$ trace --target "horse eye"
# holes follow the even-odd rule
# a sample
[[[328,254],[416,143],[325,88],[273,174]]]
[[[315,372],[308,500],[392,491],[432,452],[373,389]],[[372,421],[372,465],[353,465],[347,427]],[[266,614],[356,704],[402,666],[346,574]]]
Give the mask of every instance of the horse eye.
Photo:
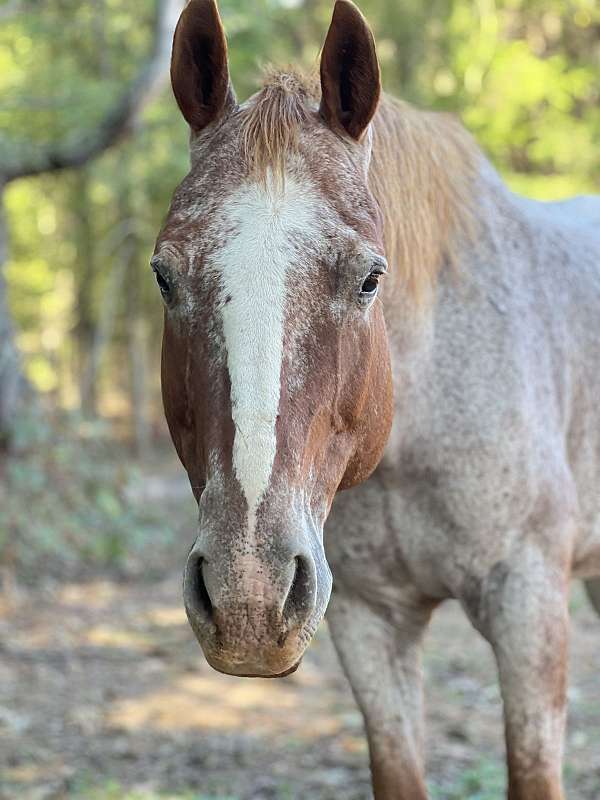
[[[381,271],[372,271],[366,278],[362,284],[360,294],[364,297],[372,296],[377,290],[380,276],[383,274]]]

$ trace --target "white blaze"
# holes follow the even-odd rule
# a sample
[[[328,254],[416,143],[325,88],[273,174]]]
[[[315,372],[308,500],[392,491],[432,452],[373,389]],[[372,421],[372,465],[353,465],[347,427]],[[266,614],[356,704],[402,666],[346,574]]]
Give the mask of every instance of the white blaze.
[[[235,428],[233,451],[233,468],[247,500],[250,532],[254,529],[256,510],[269,483],[276,451],[276,422],[279,409],[287,283],[290,267],[300,259],[294,244],[299,234],[315,237],[318,205],[312,187],[287,176],[284,188],[275,186],[270,179],[265,185],[248,184],[237,190],[224,204],[222,224],[225,231],[231,230],[230,238],[215,256],[214,266],[218,269],[222,293],[221,310],[231,388],[232,415]]]

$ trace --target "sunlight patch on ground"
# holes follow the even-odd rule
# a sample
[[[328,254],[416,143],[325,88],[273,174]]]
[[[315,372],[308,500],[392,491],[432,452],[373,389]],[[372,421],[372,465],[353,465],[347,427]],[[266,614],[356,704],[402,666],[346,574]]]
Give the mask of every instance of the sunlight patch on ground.
[[[116,704],[115,708],[107,714],[107,721],[110,725],[134,731],[135,729],[169,731],[191,729],[197,729],[227,731],[235,730],[245,722],[244,716],[237,711],[217,702],[208,703],[196,695],[174,689],[152,693],[137,700],[127,700]]]
[[[154,609],[145,614],[145,619],[149,622],[154,625],[167,627],[173,625],[179,625],[188,623],[187,617],[182,602],[180,606],[172,607],[162,607]]]
[[[144,651],[152,646],[152,640],[144,634],[127,629],[121,629],[110,626],[103,625],[99,625],[87,630],[84,636],[85,641],[95,646],[108,647],[125,648],[131,650]]]
[[[297,703],[297,698],[290,692],[272,687],[268,689],[257,683],[246,681],[223,686],[218,677],[183,675],[167,689],[151,693],[139,698],[122,701],[109,713],[109,722],[127,728],[150,727],[164,730],[191,729],[232,730],[248,723],[250,712],[257,707],[263,715],[269,708],[275,714],[284,709],[292,709]]]
[[[57,593],[57,600],[62,604],[69,606],[76,606],[83,605],[87,608],[101,609],[108,605],[114,600],[117,591],[114,583],[107,581],[96,581],[88,583],[67,584]]]
[[[137,698],[117,701],[109,711],[107,717],[108,724],[128,729],[186,730],[239,731],[240,727],[256,733],[290,732],[290,720],[293,720],[294,734],[304,737],[335,734],[342,726],[341,721],[330,715],[319,711],[322,696],[316,696],[300,705],[297,689],[290,684],[276,684],[272,681],[266,681],[226,678],[215,673],[209,676],[188,674],[181,676],[166,688]]]
[[[367,741],[361,729],[360,736],[344,735],[340,736],[339,741],[338,739],[340,745],[346,752],[356,754],[364,754],[367,750]]]
[[[10,767],[3,771],[3,781],[20,784],[26,784],[35,782],[46,776],[48,772],[48,764],[37,764],[29,762],[14,767]]]

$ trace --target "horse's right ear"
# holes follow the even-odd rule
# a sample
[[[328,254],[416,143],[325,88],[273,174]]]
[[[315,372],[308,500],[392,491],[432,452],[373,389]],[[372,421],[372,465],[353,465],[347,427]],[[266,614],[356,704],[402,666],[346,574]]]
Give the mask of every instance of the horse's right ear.
[[[176,100],[184,117],[194,132],[199,131],[235,107],[235,96],[229,80],[226,39],[215,0],[191,0],[181,14],[175,31],[171,61],[171,83]]]

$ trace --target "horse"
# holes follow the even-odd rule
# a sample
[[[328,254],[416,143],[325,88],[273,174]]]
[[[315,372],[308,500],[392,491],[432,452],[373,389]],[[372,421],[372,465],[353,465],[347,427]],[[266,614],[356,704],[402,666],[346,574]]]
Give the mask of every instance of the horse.
[[[425,800],[420,645],[432,613],[441,602],[454,597],[495,653],[503,702],[510,800],[563,800],[561,764],[565,721],[569,583],[572,577],[587,579],[599,612],[600,536],[600,233],[600,202],[588,196],[554,204],[534,202],[511,193],[465,129],[453,117],[417,110],[382,93],[373,34],[351,0],[337,0],[321,54],[318,80],[294,70],[270,71],[258,93],[239,105],[229,77],[225,34],[214,0],[191,0],[180,17],[173,43],[171,78],[175,99],[190,129],[191,170],[177,188],[150,262],[165,305],[161,369],[163,404],[170,432],[199,506],[198,531],[184,570],[183,596],[188,619],[211,667],[233,676],[278,677],[295,671],[326,609],[330,633],[365,721],[375,800]]]

